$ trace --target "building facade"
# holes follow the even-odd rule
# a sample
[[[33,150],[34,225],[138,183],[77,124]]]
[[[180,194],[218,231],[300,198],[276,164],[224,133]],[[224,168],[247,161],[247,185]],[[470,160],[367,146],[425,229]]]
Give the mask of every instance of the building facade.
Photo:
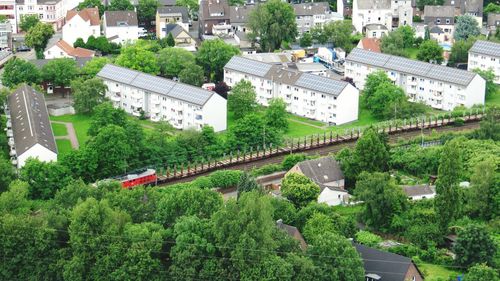
[[[223,35],[231,33],[232,28],[230,24],[230,9],[227,0],[203,0],[200,2],[199,19],[199,35],[201,39],[205,35]]]
[[[156,35],[158,39],[161,39],[168,35],[165,30],[168,25],[175,24],[180,26],[187,32],[189,32],[189,16],[187,7],[173,6],[167,7],[161,7],[157,9],[156,18]]]
[[[10,21],[5,21],[7,22],[0,23],[0,50],[7,49],[12,49],[12,27]]]
[[[477,40],[469,51],[468,56],[468,70],[471,71],[476,68],[483,70],[492,70],[495,75],[494,83],[500,84],[500,43],[497,43],[490,41]]]
[[[388,76],[395,84],[404,90],[410,101],[415,102],[421,102],[435,108],[450,111],[459,106],[470,107],[474,105],[483,105],[485,100],[485,80],[475,73],[467,71],[449,67],[417,61],[401,57],[379,53],[357,48],[356,48],[346,57],[345,70],[345,76],[352,79],[358,89],[363,90],[366,78],[371,73],[380,70],[386,72]]]
[[[108,64],[96,75],[101,78],[108,88],[106,95],[113,103],[115,107],[124,109],[128,113],[138,117],[143,114],[148,117],[153,121],[167,121],[173,126],[178,129],[193,129],[200,130],[205,124],[213,127],[216,132],[226,130],[227,125],[226,117],[227,113],[226,104],[226,100],[214,92],[209,91],[174,81],[118,66]]]
[[[137,40],[139,31],[138,26],[137,14],[133,11],[106,11],[103,16],[103,31],[104,35],[108,40],[119,44],[123,44],[127,42],[133,42]]]
[[[413,22],[413,11],[410,0],[353,0],[352,22],[357,32],[365,33],[365,27],[370,24],[380,24],[385,26],[389,30],[402,26],[408,25],[411,26]]]
[[[307,33],[314,27],[320,27],[327,23],[339,20],[343,20],[343,16],[339,13],[332,12],[328,2],[312,2],[314,3],[309,3],[293,4],[294,12],[295,10],[297,29],[299,34]]]
[[[424,23],[429,31],[431,39],[436,40],[438,43],[452,45],[453,41],[454,25],[455,25],[454,6],[424,6]]]
[[[66,17],[66,22],[63,27],[62,34],[62,39],[66,42],[72,46],[78,38],[82,38],[85,43],[90,36],[99,37],[101,34],[101,29],[99,12],[97,8],[87,8],[80,11],[72,10],[68,11]]]
[[[297,70],[293,70],[285,66],[265,63],[252,60],[244,57],[235,56],[224,66],[224,82],[229,86],[233,86],[241,80],[249,81],[255,88],[257,95],[257,102],[262,105],[267,106],[272,98],[282,98],[287,105],[287,111],[297,115],[331,124],[338,125],[355,121],[358,117],[358,109],[359,91],[347,82],[336,80],[329,78],[307,73],[302,73]]]
[[[44,59],[71,58],[91,58],[95,56],[95,51],[79,47],[75,48],[70,45],[66,42],[62,40],[59,40],[53,45],[47,48],[44,52]]]

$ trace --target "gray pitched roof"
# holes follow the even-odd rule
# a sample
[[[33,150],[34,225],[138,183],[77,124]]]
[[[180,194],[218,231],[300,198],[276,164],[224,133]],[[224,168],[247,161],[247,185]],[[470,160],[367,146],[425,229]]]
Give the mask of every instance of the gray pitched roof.
[[[444,66],[417,61],[401,57],[378,53],[358,48],[354,48],[345,60],[351,62],[355,62],[378,67],[388,70],[394,70],[409,74],[460,85],[467,86],[477,74],[472,72]]]
[[[482,54],[495,57],[500,57],[500,43],[498,43],[490,41],[485,41],[479,40],[474,43],[474,44],[469,51],[473,53]]]
[[[303,73],[280,65],[276,65],[253,60],[235,55],[225,66],[224,68],[229,69],[275,81],[285,84],[305,88],[311,90],[333,95],[338,96],[348,84],[347,82],[337,80],[307,73]]]
[[[248,6],[230,6],[230,20],[231,24],[238,24],[238,23],[242,24],[247,23],[249,14],[256,6],[250,5],[246,5]]]
[[[388,29],[385,25],[381,24],[375,24],[371,23],[373,24],[367,24],[365,27],[367,31],[382,30],[388,30]]]
[[[318,184],[323,184],[344,179],[344,176],[339,164],[333,157],[329,156],[325,157],[309,160],[304,161],[297,164],[301,171],[305,176],[309,178],[313,181]]]
[[[173,81],[169,79],[164,78],[148,74],[122,67],[110,64],[106,64],[103,68],[97,75],[97,77],[108,80],[115,81],[120,83],[129,85],[136,88],[181,100],[197,105],[203,105],[211,98],[214,93],[200,88]]]
[[[330,8],[328,2],[312,2],[314,3],[309,3],[293,4],[293,6],[296,16],[310,16],[324,14],[330,12]]]
[[[424,17],[438,17],[443,18],[450,17],[454,17],[455,12],[455,8],[452,6],[442,6],[426,5],[424,8]]]
[[[157,9],[157,13],[164,16],[166,15],[173,14],[181,14],[183,24],[184,23],[188,23],[189,21],[189,17],[188,10],[186,7],[178,6],[168,6],[164,7],[160,7]]]
[[[12,93],[8,98],[8,104],[10,111],[15,146],[17,155],[21,155],[36,144],[39,144],[57,154],[57,147],[54,138],[50,122],[48,113],[43,94],[39,93],[25,83]]]
[[[184,30],[180,25],[176,24],[167,24],[164,29],[161,30],[165,32],[166,36],[167,35],[170,33],[172,33],[172,35],[174,38],[176,37]]]
[[[133,11],[105,11],[104,14],[105,22],[106,26],[111,26],[115,27],[120,26],[137,26],[138,24],[137,13]]]
[[[391,1],[389,0],[355,0],[353,1],[357,1],[357,5],[359,9],[390,9],[391,7]]]
[[[389,281],[404,281],[407,272],[412,262],[411,259],[403,256],[375,249],[359,244],[353,244],[360,255],[363,261],[365,272],[367,274],[375,274],[383,278],[380,280]]]
[[[424,185],[417,185],[409,186],[408,185],[401,187],[404,189],[403,190],[407,196],[413,196],[428,195],[435,194],[435,188],[434,186]]]

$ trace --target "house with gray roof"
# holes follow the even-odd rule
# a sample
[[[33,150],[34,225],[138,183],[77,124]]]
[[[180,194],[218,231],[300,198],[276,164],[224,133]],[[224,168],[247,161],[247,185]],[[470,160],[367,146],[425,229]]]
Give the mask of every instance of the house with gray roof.
[[[354,48],[346,58],[345,69],[345,76],[352,79],[359,90],[364,89],[366,77],[371,73],[380,70],[386,72],[388,76],[395,84],[404,90],[409,100],[413,102],[420,102],[435,108],[450,111],[458,106],[471,107],[474,105],[483,105],[485,100],[485,80],[476,73],[472,72],[444,66],[371,51],[357,48]]]
[[[138,39],[139,31],[137,13],[133,11],[105,11],[103,17],[103,32],[105,37],[110,41],[119,44],[123,44],[127,42],[134,42]]]
[[[443,5],[447,6],[451,6],[454,7],[455,12],[455,16],[466,15],[470,15],[474,17],[480,18],[480,24],[482,21],[484,0],[446,0]]]
[[[472,71],[477,68],[483,70],[492,70],[495,75],[494,81],[496,84],[500,84],[500,44],[492,41],[477,40],[471,48],[468,53],[468,70]]]
[[[160,7],[157,9],[155,23],[156,21],[156,35],[158,39],[162,39],[169,34],[165,32],[166,25],[171,24],[175,24],[180,26],[187,32],[189,32],[190,19],[189,18],[189,12],[186,7],[178,6],[167,6],[165,7]]]
[[[198,19],[199,26],[198,30],[200,38],[203,38],[203,36],[216,35],[225,35],[229,34],[232,30],[230,23],[230,9],[229,4],[227,0],[200,0],[199,17],[199,21]]]
[[[313,2],[311,3],[307,3],[293,4],[293,8],[295,12],[296,18],[297,27],[299,35],[310,31],[314,27],[322,26],[327,23],[344,19],[342,14],[330,11],[330,7],[328,2]]]
[[[23,167],[28,159],[33,158],[46,162],[57,161],[57,155],[58,153],[56,144],[49,119],[48,112],[43,94],[38,92],[28,85],[23,84],[8,96],[6,113],[7,119],[7,132],[8,142],[11,148],[10,153],[13,164],[19,168]]]
[[[358,116],[358,107],[359,91],[349,83],[331,78],[298,71],[298,69],[289,67],[285,64],[268,63],[239,56],[235,56],[224,66],[224,82],[231,87],[242,80],[249,81],[255,88],[257,95],[257,103],[268,107],[270,99],[277,98],[282,98],[287,105],[287,111],[297,115],[335,125],[343,124],[357,120]]]
[[[205,124],[213,127],[216,132],[226,130],[226,100],[214,92],[206,90],[179,82],[107,63],[97,75],[98,78],[102,79],[107,87],[106,97],[110,99],[115,107],[124,109],[128,113],[138,117],[143,115],[154,121],[164,121],[168,122],[177,129],[193,129],[200,130]]]
[[[166,24],[162,31],[163,35],[162,37],[167,37],[170,33],[174,39],[175,43],[175,47],[180,48],[182,48],[189,51],[196,51],[196,42],[194,38],[185,30],[180,25],[176,24]]]
[[[430,185],[425,184],[422,184],[418,185],[406,185],[402,186],[402,188],[404,192],[410,200],[417,200],[434,198],[436,194],[435,187]]]
[[[432,6],[426,5],[424,8],[424,23],[429,30],[431,39],[435,40],[441,44],[447,44],[451,46],[453,43],[453,37],[455,21],[455,10],[453,6]]]

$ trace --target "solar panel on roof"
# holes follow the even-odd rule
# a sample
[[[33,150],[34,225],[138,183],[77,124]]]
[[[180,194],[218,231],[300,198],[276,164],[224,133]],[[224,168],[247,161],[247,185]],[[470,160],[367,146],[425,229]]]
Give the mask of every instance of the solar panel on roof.
[[[102,69],[97,75],[97,76],[119,82],[128,84],[132,82],[133,79],[137,76],[138,72],[126,68],[120,67],[110,64],[106,64]]]
[[[431,65],[427,63],[423,62],[416,61],[409,59],[401,57],[393,56],[392,55],[385,65],[386,68],[408,73],[410,73],[423,76],[424,74],[428,72],[431,67]]]
[[[225,69],[226,68],[253,75],[262,77],[270,70],[271,66],[270,64],[260,62],[253,60],[248,59],[241,57],[235,56],[225,65]]]
[[[347,83],[342,81],[339,81],[311,74],[303,73],[296,83],[297,86],[309,89],[320,92],[327,93],[337,96],[340,94],[345,87]]]
[[[483,54],[495,57],[500,57],[500,44],[490,41],[486,41],[478,40],[480,41],[476,41],[470,50],[470,52],[474,52],[476,53]]]
[[[130,84],[135,87],[146,90],[152,92],[162,94],[167,94],[176,83],[167,79],[154,76],[142,73],[140,73]]]

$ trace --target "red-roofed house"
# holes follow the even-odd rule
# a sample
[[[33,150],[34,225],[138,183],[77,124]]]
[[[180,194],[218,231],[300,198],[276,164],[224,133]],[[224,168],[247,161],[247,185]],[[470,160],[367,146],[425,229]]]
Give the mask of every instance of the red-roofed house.
[[[45,59],[66,58],[89,58],[94,57],[95,53],[94,51],[88,49],[77,47],[76,49],[63,40],[59,40],[56,44],[46,49],[44,52]]]
[[[97,8],[87,8],[80,11],[72,10],[68,11],[66,15],[66,22],[64,26],[63,25],[62,39],[72,46],[78,38],[82,38],[86,42],[88,38],[92,35],[96,37],[101,35],[100,21],[99,12]]]
[[[381,53],[380,42],[380,40],[376,38],[362,38],[359,42],[357,46],[359,48],[360,48],[371,51]]]

